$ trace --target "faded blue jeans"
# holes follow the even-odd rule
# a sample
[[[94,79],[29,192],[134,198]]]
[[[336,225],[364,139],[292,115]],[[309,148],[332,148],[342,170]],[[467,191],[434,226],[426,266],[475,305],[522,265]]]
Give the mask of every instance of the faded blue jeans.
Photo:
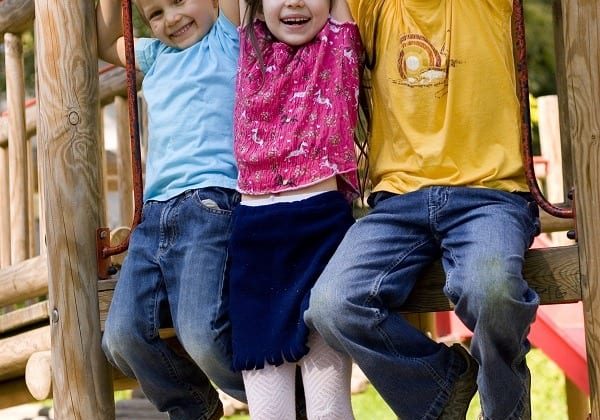
[[[167,411],[172,420],[211,419],[220,405],[217,393],[208,378],[224,391],[238,399],[245,400],[242,376],[231,372],[230,329],[226,311],[227,303],[222,295],[228,243],[231,230],[231,210],[239,201],[239,194],[234,191],[216,187],[188,191],[165,202],[149,201],[144,204],[142,221],[132,234],[129,250],[118,281],[108,315],[102,345],[109,360],[126,375],[137,378],[146,396],[161,411]],[[159,338],[159,328],[172,324],[181,344],[194,362],[183,356]]]
[[[464,361],[446,346],[433,341],[413,327],[397,312],[428,265],[440,257],[446,274],[445,293],[454,304],[456,314],[474,333],[470,351],[479,364],[478,385],[486,418],[497,420],[520,418],[527,393],[525,356],[530,347],[527,336],[539,303],[538,295],[529,288],[522,276],[524,254],[539,231],[538,209],[528,194],[508,193],[490,189],[458,187],[431,187],[403,195],[379,193],[372,196],[372,211],[351,228],[312,291],[310,305],[304,319],[333,347],[350,355],[366,374],[388,404],[402,420],[437,419],[447,403],[456,378],[464,369]]]

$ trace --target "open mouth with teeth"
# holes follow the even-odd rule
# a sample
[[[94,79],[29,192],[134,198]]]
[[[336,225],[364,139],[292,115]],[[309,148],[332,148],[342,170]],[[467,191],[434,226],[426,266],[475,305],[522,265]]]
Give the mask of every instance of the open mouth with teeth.
[[[192,25],[192,21],[181,28],[171,34],[171,37],[175,38],[180,36],[184,34]]]
[[[295,17],[293,18],[283,18],[282,17],[281,22],[286,25],[299,26],[308,23],[310,20],[310,18],[299,17]]]

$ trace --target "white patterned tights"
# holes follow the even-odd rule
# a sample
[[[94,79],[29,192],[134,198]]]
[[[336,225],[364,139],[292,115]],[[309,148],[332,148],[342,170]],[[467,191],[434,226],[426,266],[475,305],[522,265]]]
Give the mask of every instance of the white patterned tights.
[[[286,363],[277,367],[266,364],[264,369],[242,371],[249,407],[251,420],[295,420],[295,378],[296,366],[300,366],[306,399],[308,420],[353,420],[350,392],[351,362],[350,358],[330,348],[319,335],[313,332],[309,338],[310,352],[297,363]]]

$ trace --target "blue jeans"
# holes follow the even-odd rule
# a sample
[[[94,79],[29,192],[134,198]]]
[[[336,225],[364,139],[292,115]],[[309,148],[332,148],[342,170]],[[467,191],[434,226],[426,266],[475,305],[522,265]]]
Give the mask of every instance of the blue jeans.
[[[456,378],[464,368],[464,362],[446,346],[433,341],[405,321],[398,311],[426,267],[435,259],[441,258],[446,275],[445,294],[454,303],[456,314],[474,333],[470,351],[480,365],[478,384],[486,419],[518,419],[529,396],[525,384],[527,372],[525,356],[530,348],[527,335],[540,300],[522,278],[524,254],[539,231],[538,209],[527,195],[480,188],[448,187],[431,187],[401,195],[383,193],[375,194],[372,211],[351,228],[312,291],[310,305],[304,319],[334,348],[346,352],[354,359],[397,415],[404,420],[437,418],[447,403]]]
[[[150,201],[144,204],[142,221],[132,234],[129,250],[118,281],[108,315],[102,345],[109,360],[126,375],[137,378],[146,396],[161,411],[168,411],[171,419],[210,419],[221,405],[217,393],[208,378],[224,391],[238,399],[245,400],[242,376],[231,371],[230,328],[226,312],[227,303],[222,295],[228,243],[231,230],[231,210],[239,201],[239,194],[231,190],[216,187],[191,190],[164,202]],[[178,339],[193,361],[174,350],[159,338],[159,328],[173,324]]]

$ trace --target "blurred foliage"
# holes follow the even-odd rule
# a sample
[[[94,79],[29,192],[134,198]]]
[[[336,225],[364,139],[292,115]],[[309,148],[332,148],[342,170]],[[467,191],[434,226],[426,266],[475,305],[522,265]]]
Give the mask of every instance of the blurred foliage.
[[[524,5],[526,24],[526,33],[528,53],[530,84],[530,91],[535,96],[551,94],[556,93],[555,80],[555,68],[553,31],[549,30],[553,26],[552,9],[552,0],[525,0]],[[24,55],[24,62],[26,74],[26,88],[28,96],[33,96],[35,83],[34,68],[33,37],[32,31],[28,31],[23,35]],[[134,19],[135,35],[139,37],[150,36],[150,31],[145,25],[134,7]],[[0,44],[0,103],[5,97],[6,89],[4,55],[2,47]]]
[[[526,0],[524,4],[528,64],[530,91],[535,97],[557,93],[555,79],[556,68],[554,48],[554,40],[553,31],[549,29],[553,27],[552,4],[554,0]]]

